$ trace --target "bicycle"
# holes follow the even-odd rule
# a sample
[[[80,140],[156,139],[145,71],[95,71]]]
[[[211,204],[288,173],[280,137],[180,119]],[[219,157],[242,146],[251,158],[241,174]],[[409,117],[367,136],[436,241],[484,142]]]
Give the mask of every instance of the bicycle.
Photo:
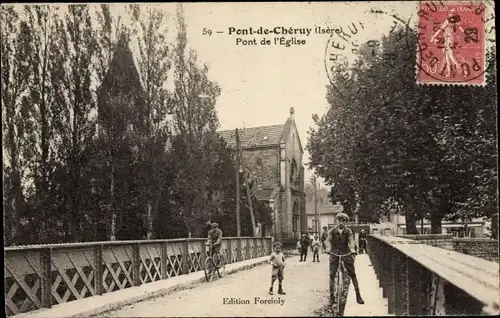
[[[215,272],[216,272],[220,279],[225,275],[225,260],[223,256],[218,252],[214,253],[210,253],[214,245],[212,244],[206,243],[206,246],[209,247],[208,250],[207,257],[205,261],[205,265],[204,269],[205,277],[207,281],[211,281]]]
[[[354,253],[350,253],[342,255],[338,255],[334,253],[330,252],[329,254],[339,257],[339,264],[335,277],[333,294],[336,294],[335,301],[332,305],[332,310],[334,318],[335,317],[343,316],[345,308],[348,293],[350,282],[350,278],[344,265],[342,258],[348,256],[352,255]]]

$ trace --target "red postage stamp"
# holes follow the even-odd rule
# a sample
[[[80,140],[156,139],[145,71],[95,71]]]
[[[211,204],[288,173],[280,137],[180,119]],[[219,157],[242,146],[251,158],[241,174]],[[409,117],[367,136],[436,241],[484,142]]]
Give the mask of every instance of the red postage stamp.
[[[424,84],[447,84],[484,85],[486,64],[485,57],[486,52],[485,27],[485,17],[486,5],[481,2],[448,2],[442,1],[430,2],[424,1],[419,3],[418,14],[417,78],[417,83]]]

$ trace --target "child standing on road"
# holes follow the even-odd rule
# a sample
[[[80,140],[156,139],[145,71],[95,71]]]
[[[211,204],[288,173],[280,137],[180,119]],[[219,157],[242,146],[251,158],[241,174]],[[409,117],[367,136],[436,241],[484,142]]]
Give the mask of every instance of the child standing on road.
[[[281,252],[282,246],[280,242],[276,242],[274,247],[274,251],[270,257],[270,262],[272,265],[272,269],[271,286],[269,290],[269,295],[273,295],[274,282],[278,279],[279,288],[277,293],[283,295],[287,294],[283,291],[282,286],[283,276],[285,264],[285,260],[284,256]]]
[[[311,243],[307,234],[304,233],[300,241],[301,246],[300,253],[300,258],[299,262],[306,261],[308,249]]]
[[[320,245],[321,243],[317,234],[315,234],[315,235],[312,242],[313,257],[313,261],[314,263],[317,259],[317,262],[321,262],[319,260],[319,255]]]

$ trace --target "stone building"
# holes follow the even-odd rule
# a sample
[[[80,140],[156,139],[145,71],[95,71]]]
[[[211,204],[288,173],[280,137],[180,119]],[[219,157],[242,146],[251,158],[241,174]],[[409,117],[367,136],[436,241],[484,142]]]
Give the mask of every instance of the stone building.
[[[343,207],[339,204],[332,204],[328,201],[324,202],[319,202],[317,207],[318,211],[318,226],[316,227],[316,217],[315,210],[314,201],[306,203],[306,210],[308,230],[311,232],[316,232],[316,228],[320,229],[318,230],[319,234],[321,231],[323,226],[331,227],[338,222],[336,220],[336,215],[341,212],[343,212]]]
[[[239,129],[240,148],[244,165],[249,170],[257,184],[255,194],[258,199],[270,203],[274,210],[273,224],[265,229],[264,233],[270,233],[277,240],[286,242],[297,239],[301,233],[307,232],[307,221],[305,211],[304,176],[304,169],[302,161],[303,155],[303,149],[294,119],[294,109],[290,108],[290,116],[283,125],[264,126]],[[229,147],[236,148],[236,134],[234,129],[229,131],[219,131],[220,136],[225,139]]]

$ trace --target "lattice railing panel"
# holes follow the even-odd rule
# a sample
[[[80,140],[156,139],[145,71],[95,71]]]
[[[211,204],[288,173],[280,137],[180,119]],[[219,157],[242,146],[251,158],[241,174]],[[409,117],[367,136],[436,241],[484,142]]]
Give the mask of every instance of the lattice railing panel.
[[[222,247],[223,254],[226,260],[226,264],[229,264],[237,262],[238,240],[236,239],[225,239],[227,240],[223,240]]]
[[[262,249],[260,239],[256,239],[254,242],[254,249],[255,257],[259,257],[263,256]]]
[[[41,297],[40,278],[35,274],[28,274],[19,279],[12,277],[6,278],[4,282],[5,298],[5,306],[7,315],[12,315],[29,311],[41,308],[41,303],[40,301]]]
[[[266,251],[266,247],[264,243],[264,239],[258,239],[256,242],[256,243],[258,246],[258,257],[262,257],[268,255],[268,253]]]
[[[238,262],[237,261],[237,248],[238,250],[237,240],[233,239],[231,239],[231,248],[230,263]]]
[[[255,245],[254,247],[255,241],[253,240],[247,240],[248,254],[250,259],[254,258],[255,256]]]
[[[238,240],[232,240],[231,249],[232,247],[232,256],[233,262],[238,262]]]
[[[105,293],[126,288],[133,286],[133,263],[134,255],[132,246],[122,245],[123,246],[116,245],[118,246],[108,246],[103,248],[102,257],[102,284]]]
[[[94,275],[95,271],[95,256],[92,249],[70,250],[65,249],[52,252],[52,285],[51,292],[53,300],[53,304],[59,304],[96,295]]]
[[[4,263],[4,278],[5,306],[6,313],[9,315],[26,312],[41,308],[41,290],[42,268],[40,262],[40,253],[36,251],[28,253],[12,253],[5,258]]]
[[[229,262],[229,255],[228,246],[229,248],[228,240],[223,240],[221,244],[221,250],[220,252],[224,259],[226,264],[230,263]]]
[[[246,260],[248,259],[247,248],[247,241],[248,240],[245,239],[241,240],[241,260]]]
[[[166,277],[170,277],[177,276],[182,274],[182,242],[177,242],[173,243],[168,243],[166,251],[167,251],[166,268]]]
[[[158,244],[145,244],[140,246],[140,277],[143,284],[156,281],[161,279],[161,253],[162,245]]]
[[[189,251],[189,273],[194,272],[205,269],[204,268],[203,259],[203,253],[205,253],[206,248],[205,250],[204,242],[190,242],[188,247]]]

